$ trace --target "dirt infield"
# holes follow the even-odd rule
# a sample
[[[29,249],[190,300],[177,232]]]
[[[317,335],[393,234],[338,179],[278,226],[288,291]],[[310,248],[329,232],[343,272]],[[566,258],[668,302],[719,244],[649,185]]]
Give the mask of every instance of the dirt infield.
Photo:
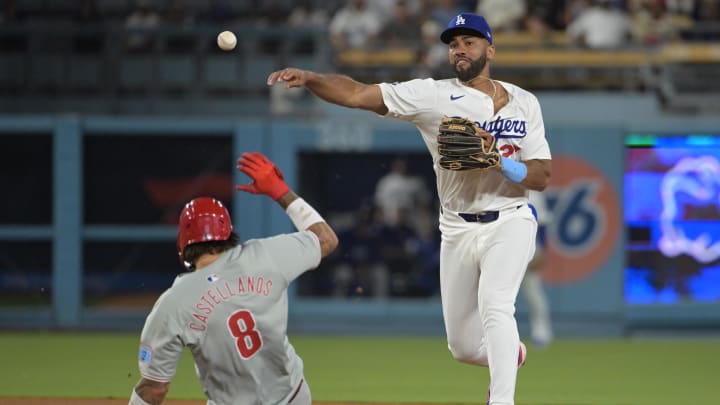
[[[0,398],[0,405],[127,405],[128,399],[105,399],[99,398],[95,399],[91,398],[78,399],[56,398],[33,398],[29,397],[17,398]],[[406,403],[401,404],[397,403],[369,403],[365,402],[361,403],[343,402],[315,402],[316,405],[414,405]],[[205,405],[205,401],[199,400],[169,400],[164,402],[164,405]]]

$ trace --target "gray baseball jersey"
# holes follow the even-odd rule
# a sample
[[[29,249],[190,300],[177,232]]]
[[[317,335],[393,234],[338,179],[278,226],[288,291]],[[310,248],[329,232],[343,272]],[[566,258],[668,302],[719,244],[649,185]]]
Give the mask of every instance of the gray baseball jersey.
[[[286,336],[288,312],[287,286],[304,271],[317,267],[321,260],[319,239],[310,230],[262,239],[250,240],[223,254],[209,266],[177,277],[171,287],[161,295],[148,317],[142,332],[139,360],[139,368],[143,378],[167,383],[174,377],[179,359],[185,346],[189,347],[195,361],[197,375],[207,397],[209,405],[287,404],[303,378],[303,363]]]

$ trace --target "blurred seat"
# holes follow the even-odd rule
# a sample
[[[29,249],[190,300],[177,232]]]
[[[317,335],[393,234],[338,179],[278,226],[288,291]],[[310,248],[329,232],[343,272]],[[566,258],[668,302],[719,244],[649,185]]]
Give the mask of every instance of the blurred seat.
[[[693,44],[683,43],[665,45],[655,56],[655,64],[658,68],[658,87],[660,98],[664,106],[671,109],[694,111],[707,111],[720,112],[720,43],[711,43]]]
[[[164,55],[159,57],[159,84],[162,89],[177,92],[185,92],[190,91],[195,84],[196,80],[195,58],[190,55]]]
[[[25,17],[32,17],[39,16],[44,14],[45,4],[45,0],[21,0],[14,2],[15,8],[16,13]]]
[[[670,109],[694,112],[720,112],[720,64],[712,63],[683,63],[681,64],[669,64],[662,67],[660,73],[659,95],[664,106]]]
[[[267,87],[266,80],[269,74],[277,68],[278,59],[272,56],[256,55],[250,55],[244,59],[243,70],[243,76],[242,83],[247,90],[256,92],[259,91],[266,91]]]
[[[206,89],[212,92],[227,92],[239,90],[242,86],[241,68],[240,63],[241,59],[237,57],[226,55],[213,55],[203,58],[203,82]]]
[[[217,0],[217,2],[230,11],[234,15],[240,18],[245,18],[248,16],[256,13],[253,0]]]
[[[75,36],[72,38],[73,46],[72,51],[77,53],[94,54],[96,55],[101,53],[106,47],[105,37],[96,33],[83,33]]]
[[[68,85],[72,91],[93,92],[97,92],[101,90],[101,63],[99,59],[94,57],[75,55],[69,59],[68,76]]]
[[[316,57],[312,55],[296,54],[292,55],[289,55],[289,62],[285,65],[297,67],[302,69],[317,70],[322,70],[320,66],[318,66],[318,61]]]
[[[0,54],[0,92],[4,92],[7,90],[17,90],[23,87],[25,73],[24,58],[23,54]]]
[[[696,21],[688,25],[682,29],[680,34],[682,39],[686,41],[693,42],[709,41],[716,42],[720,40],[720,21]]]
[[[120,61],[117,74],[117,88],[122,92],[145,92],[149,91],[153,84],[154,78],[154,65],[152,56],[146,55],[124,55]]]
[[[130,4],[130,0],[96,0],[96,4],[98,13],[108,18],[113,19],[121,19],[125,17],[129,14]]]
[[[679,65],[669,65],[664,68],[667,79],[671,81],[675,89],[679,93],[713,93],[718,95],[717,103],[720,104],[720,65],[712,64],[681,64]]]
[[[0,54],[3,54],[13,52],[22,52],[28,50],[29,35],[19,32],[3,32],[0,36]]]
[[[31,54],[30,87],[38,89],[42,91],[48,91],[53,92],[57,91],[63,86],[65,79],[65,68],[66,56],[62,54],[43,53],[41,54]]]
[[[169,34],[164,37],[164,51],[168,53],[183,54],[190,54],[194,52],[198,42],[196,34],[190,32],[188,33],[175,33]]]
[[[77,5],[78,1],[56,1],[46,1],[43,7],[43,12],[48,16],[50,16],[54,19],[60,19],[64,20],[71,19],[76,15],[77,11]],[[24,2],[22,0],[18,3]]]
[[[213,0],[193,0],[187,3],[188,9],[198,18],[204,18],[208,16],[211,12],[213,5]]]

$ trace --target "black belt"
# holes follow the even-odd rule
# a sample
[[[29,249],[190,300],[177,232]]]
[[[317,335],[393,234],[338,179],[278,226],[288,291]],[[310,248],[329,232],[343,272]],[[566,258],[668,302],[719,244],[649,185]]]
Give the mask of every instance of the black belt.
[[[501,211],[486,211],[478,213],[458,213],[457,215],[464,219],[467,222],[471,222],[488,223],[496,221],[499,217]],[[516,207],[503,210],[504,211],[516,210],[522,207],[522,204]]]

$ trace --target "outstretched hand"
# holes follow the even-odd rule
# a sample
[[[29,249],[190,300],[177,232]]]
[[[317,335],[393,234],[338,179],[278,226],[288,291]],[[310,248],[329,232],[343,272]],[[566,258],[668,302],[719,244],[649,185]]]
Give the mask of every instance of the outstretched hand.
[[[238,169],[253,179],[252,183],[240,185],[236,185],[236,189],[254,194],[264,194],[276,201],[290,191],[288,186],[284,180],[282,173],[276,165],[261,153],[256,152],[244,153],[238,160]]]
[[[285,83],[285,88],[303,87],[307,81],[307,71],[295,68],[286,68],[281,70],[273,72],[268,76],[267,83],[268,86],[272,86],[276,83]]]

